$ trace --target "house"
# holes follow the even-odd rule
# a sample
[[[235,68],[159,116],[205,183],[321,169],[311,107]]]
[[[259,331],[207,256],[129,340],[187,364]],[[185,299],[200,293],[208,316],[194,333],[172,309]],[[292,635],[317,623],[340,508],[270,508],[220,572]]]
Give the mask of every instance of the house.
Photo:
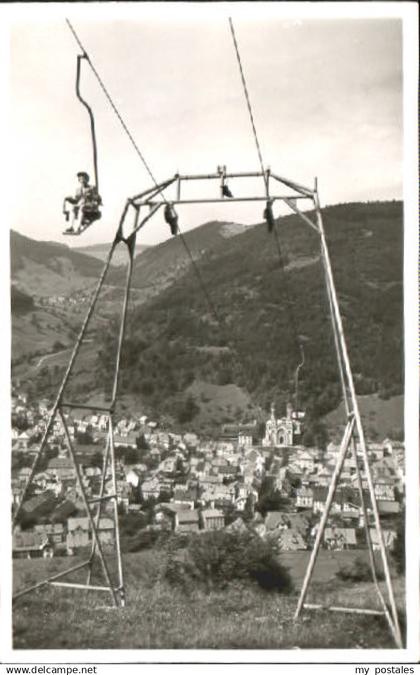
[[[131,487],[121,481],[117,481],[117,504],[122,508],[125,513],[127,513],[131,495]]]
[[[172,494],[174,487],[175,483],[174,479],[167,476],[159,477],[160,489],[160,495],[164,494],[164,493],[168,494]],[[178,486],[180,484],[177,484],[177,488]]]
[[[92,536],[90,526],[87,518],[69,518],[67,522],[67,527],[66,546],[68,555],[73,555],[76,549],[88,546],[91,542]]]
[[[182,512],[194,510],[187,504],[183,504],[170,502],[162,502],[155,506],[155,518],[157,523],[161,522],[164,517],[169,518],[173,529],[175,528],[175,515]]]
[[[399,502],[394,500],[378,499],[377,503],[378,511],[381,516],[387,516],[398,515],[401,510]]]
[[[140,472],[135,468],[131,468],[130,470],[126,472],[125,478],[126,482],[134,488],[138,487],[140,482],[141,476]]]
[[[271,541],[275,541],[278,551],[290,551],[305,550],[307,549],[307,545],[301,533],[293,529],[288,529],[279,531],[276,534],[269,537]]]
[[[13,445],[13,450],[21,451],[24,452],[28,451],[29,447],[30,436],[29,435],[26,431],[22,431],[15,440],[14,444]]]
[[[50,407],[50,403],[47,399],[44,399],[40,400],[38,405],[39,413],[43,416],[44,416],[48,415]]]
[[[206,475],[205,476],[205,477],[199,481],[200,485],[205,489],[207,489],[211,486],[213,486],[221,483],[222,482],[222,478],[218,476]]]
[[[91,467],[86,467],[83,472],[85,476],[89,478],[101,476],[102,472],[100,468],[96,466],[89,466]]]
[[[12,554],[13,558],[28,558],[43,557],[45,558],[54,556],[54,548],[47,535],[39,532],[27,531],[16,531],[13,535],[13,543]]]
[[[244,457],[245,461],[253,466],[255,471],[262,472],[265,467],[265,460],[261,453],[256,449],[251,449],[246,452]]]
[[[226,440],[216,442],[214,449],[215,456],[222,456],[230,454],[234,452],[235,447],[234,443]],[[208,457],[213,454],[213,449],[208,448],[206,453]]]
[[[50,489],[40,494],[33,496],[23,502],[22,506],[22,510],[28,514],[35,514],[36,511],[41,510],[44,516],[52,508],[56,501],[55,495]]]
[[[67,534],[66,541],[67,551],[69,555],[73,555],[75,550],[82,547],[90,545],[93,537],[89,517],[77,517],[67,519]],[[104,544],[111,544],[114,540],[114,524],[111,518],[103,517],[99,520],[98,533],[100,542]]]
[[[375,496],[377,500],[384,500],[393,501],[395,498],[395,493],[394,489],[395,481],[383,478],[379,478],[375,480],[374,485]]]
[[[328,493],[328,488],[324,486],[317,486],[312,488],[313,494],[313,513],[322,513],[324,509]]]
[[[314,499],[313,490],[310,488],[303,487],[296,490],[296,504],[297,508],[303,508],[307,509],[308,508],[312,509]]]
[[[385,547],[389,549],[389,550],[393,550],[395,544],[395,540],[397,536],[396,530],[382,529],[382,533],[384,541]],[[375,551],[380,549],[378,533],[377,532],[376,527],[369,528],[369,529],[372,546]]]
[[[199,514],[198,510],[186,510],[175,513],[175,526],[174,528],[176,532],[199,532]]]
[[[238,447],[243,449],[247,449],[253,446],[253,435],[248,432],[244,431],[240,431],[238,434]]]
[[[250,529],[245,523],[242,518],[238,516],[230,525],[226,526],[225,529],[226,531],[237,532],[248,532]]]
[[[235,495],[235,504],[236,510],[240,511],[244,511],[245,507],[247,503],[248,497],[252,498],[253,506],[258,499],[258,493],[255,491],[246,487],[236,484]]]
[[[21,487],[19,485],[15,484],[16,485],[12,485],[12,506],[16,506],[20,503],[21,497],[23,491]]]
[[[19,479],[26,482],[28,478],[31,473],[31,468],[29,467],[22,467],[18,472]]]
[[[199,499],[202,504],[210,505],[212,509],[217,502],[221,505],[230,504],[234,503],[236,489],[234,485],[214,484],[216,485],[208,485],[201,494]]]
[[[218,475],[221,476],[226,479],[234,479],[238,473],[238,471],[237,467],[229,465],[218,466]]]
[[[314,470],[315,466],[315,462],[313,457],[311,453],[307,450],[303,450],[297,454],[295,461],[298,466],[303,470],[310,472]]]
[[[156,460],[158,460],[160,459],[161,451],[159,448],[155,447],[152,447],[150,451],[150,456]]]
[[[228,465],[228,461],[226,457],[222,456],[215,456],[211,461],[212,468],[213,467],[219,467],[226,466]]]
[[[264,522],[265,526],[265,530],[267,533],[275,530],[286,529],[288,528],[288,522],[283,513],[279,511],[267,511]]]
[[[381,444],[377,443],[369,442],[367,446],[368,453],[370,459],[383,460],[386,450],[386,446],[382,443]]]
[[[225,525],[225,517],[223,512],[219,510],[215,509],[205,509],[201,511],[201,520],[204,530],[210,530],[223,529]]]
[[[76,495],[74,495],[74,499],[76,500],[77,504],[72,501],[68,498],[63,501],[52,511],[51,516],[51,520],[57,524],[65,522],[68,518],[72,516],[83,504],[78,501]]]
[[[364,491],[368,490],[368,482],[367,480],[364,472],[361,472],[360,476],[361,480],[362,487]],[[355,488],[359,487],[358,486],[358,482],[359,480],[357,474],[353,474],[350,479],[350,485]]]
[[[137,448],[137,437],[135,433],[131,432],[125,435],[119,434],[114,434],[114,448],[123,447],[129,447],[135,449]]]
[[[192,475],[199,479],[203,479],[206,475],[206,463],[202,460],[198,458],[192,457],[190,461],[191,471],[191,475]]]
[[[324,535],[324,543],[329,550],[342,550],[350,548],[355,548],[357,544],[356,537],[356,532],[354,528],[341,528],[333,526],[325,528]]]
[[[195,502],[198,498],[198,492],[197,488],[190,488],[186,490],[180,489],[176,486],[174,490],[173,496],[173,500],[175,504],[184,504],[189,505],[193,510]]]
[[[64,479],[75,478],[76,476],[75,468],[72,459],[68,458],[61,457],[57,457],[50,460],[47,467],[46,471],[51,473],[59,479]]]
[[[175,473],[178,459],[176,456],[169,456],[159,463],[159,471],[160,471],[171,474]]]
[[[329,486],[331,482],[331,478],[332,474],[330,473],[322,473],[317,477],[317,481],[316,484],[321,487],[329,487]]]
[[[58,545],[64,543],[65,536],[64,527],[62,523],[48,523],[44,524],[36,524],[34,527],[34,531],[43,535],[47,536],[49,542]]]
[[[140,488],[143,499],[147,501],[149,499],[158,497],[160,493],[160,486],[159,479],[156,477],[151,478],[151,479],[143,481]]]
[[[192,448],[196,448],[199,442],[199,438],[198,438],[197,434],[189,432],[184,434],[183,439],[184,442],[186,446]]]

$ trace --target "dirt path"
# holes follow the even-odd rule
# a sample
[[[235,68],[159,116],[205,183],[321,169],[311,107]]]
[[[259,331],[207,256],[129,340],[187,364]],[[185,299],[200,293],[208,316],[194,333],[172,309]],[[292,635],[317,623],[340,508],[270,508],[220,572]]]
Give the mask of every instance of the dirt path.
[[[36,371],[37,370],[43,365],[45,361],[49,359],[53,359],[55,357],[63,354],[67,352],[71,352],[73,348],[71,347],[59,351],[47,354],[41,357],[35,367]],[[83,341],[83,344],[89,343],[93,341],[93,339],[87,339]]]

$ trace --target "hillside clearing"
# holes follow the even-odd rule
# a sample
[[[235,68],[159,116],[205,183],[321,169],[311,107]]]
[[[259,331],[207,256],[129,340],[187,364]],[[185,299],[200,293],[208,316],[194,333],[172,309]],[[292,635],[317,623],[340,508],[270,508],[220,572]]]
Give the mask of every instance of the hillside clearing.
[[[376,438],[383,440],[393,432],[400,431],[404,428],[404,395],[392,396],[388,399],[382,399],[376,394],[371,395],[358,396],[358,401],[361,414],[365,429],[369,438],[373,439]],[[346,419],[343,402],[337,408],[326,416],[324,420],[328,428],[340,438],[344,427],[343,421]]]

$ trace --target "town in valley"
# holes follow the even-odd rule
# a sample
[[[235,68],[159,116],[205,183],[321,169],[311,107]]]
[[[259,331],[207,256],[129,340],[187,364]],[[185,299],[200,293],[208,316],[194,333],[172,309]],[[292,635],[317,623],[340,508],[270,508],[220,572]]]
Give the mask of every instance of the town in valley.
[[[324,447],[308,447],[302,444],[305,414],[288,403],[286,410],[278,411],[272,405],[265,422],[221,424],[219,433],[210,438],[194,432],[174,432],[142,413],[117,417],[114,433],[119,518],[121,525],[123,550],[139,550],[166,533],[200,533],[212,530],[251,530],[263,539],[271,542],[279,553],[308,550],[312,547],[340,448],[339,444],[331,441]],[[33,558],[76,555],[92,544],[92,533],[61,421],[56,419],[22,507],[18,525],[13,534],[13,558]],[[355,454],[348,452],[321,545],[327,550],[366,549],[364,516],[368,517],[373,548],[379,548],[362,457],[357,446]],[[368,442],[368,452],[375,493],[386,547],[393,551],[404,506],[404,444],[399,440],[386,438]],[[12,398],[12,509],[19,503],[52,408],[52,400],[29,400],[22,387],[13,386]],[[66,420],[87,497],[94,498],[100,491],[108,418],[93,409],[72,410]],[[98,531],[103,545],[113,545],[116,536],[111,502],[103,501]],[[111,468],[105,478],[105,495],[112,493]],[[124,539],[124,525],[128,522],[132,544]],[[361,505],[360,484],[365,494],[366,514]]]

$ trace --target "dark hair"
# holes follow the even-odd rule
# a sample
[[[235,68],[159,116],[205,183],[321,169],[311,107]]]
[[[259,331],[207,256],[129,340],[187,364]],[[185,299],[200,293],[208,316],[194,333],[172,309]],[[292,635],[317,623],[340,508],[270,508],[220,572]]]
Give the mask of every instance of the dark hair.
[[[85,177],[88,182],[89,180],[89,174],[86,172],[82,171],[77,173],[77,177],[81,177],[81,176]]]

